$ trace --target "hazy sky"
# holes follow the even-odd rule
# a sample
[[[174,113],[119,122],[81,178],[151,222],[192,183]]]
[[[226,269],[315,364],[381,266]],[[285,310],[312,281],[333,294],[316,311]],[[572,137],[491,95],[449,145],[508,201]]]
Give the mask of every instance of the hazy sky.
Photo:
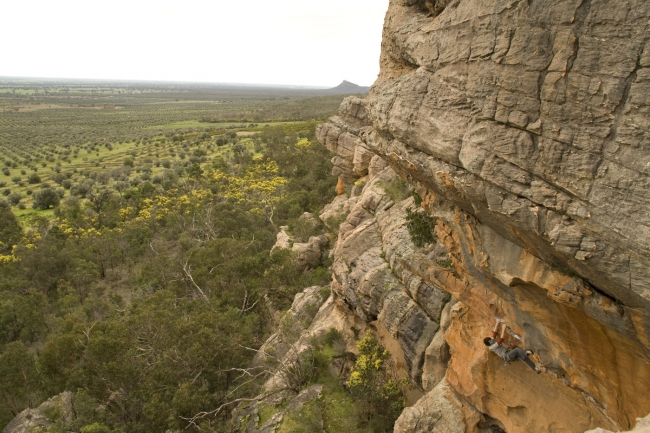
[[[2,15],[0,26],[0,76],[130,79],[311,85],[334,86],[344,79],[362,85],[371,85],[377,76],[383,20],[389,0],[116,0],[0,0]]]

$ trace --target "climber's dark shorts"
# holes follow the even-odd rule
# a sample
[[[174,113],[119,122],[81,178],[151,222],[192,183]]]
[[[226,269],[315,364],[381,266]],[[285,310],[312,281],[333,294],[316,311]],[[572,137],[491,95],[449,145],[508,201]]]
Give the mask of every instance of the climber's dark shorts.
[[[518,359],[524,361],[529,367],[535,371],[536,367],[534,363],[527,357],[526,351],[520,348],[516,348],[509,351],[506,355],[507,361],[514,361]]]

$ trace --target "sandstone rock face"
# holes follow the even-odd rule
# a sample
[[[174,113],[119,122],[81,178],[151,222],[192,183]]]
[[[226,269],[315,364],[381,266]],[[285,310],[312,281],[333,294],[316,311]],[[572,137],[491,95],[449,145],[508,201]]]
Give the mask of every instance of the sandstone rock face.
[[[435,430],[437,423],[461,416],[442,401],[454,394],[473,410],[464,411],[460,431],[577,432],[595,428],[630,429],[636,419],[650,412],[650,182],[650,2],[642,0],[603,1],[589,0],[457,0],[451,1],[391,0],[385,22],[380,75],[366,100],[347,98],[339,114],[317,130],[320,141],[336,154],[334,172],[350,182],[369,173],[363,191],[339,204],[347,214],[335,246],[332,289],[336,303],[345,303],[362,322],[380,323],[399,344],[409,374],[428,394],[396,423],[401,429]],[[393,202],[378,190],[393,170],[414,187],[423,199],[422,207],[437,219],[434,244],[421,249],[414,248],[402,221],[410,201]],[[483,345],[482,339],[490,334],[495,317],[502,317],[508,325],[507,345],[530,348],[543,374],[536,375],[520,361],[506,366]],[[448,312],[447,326],[440,326],[446,293],[458,301]],[[440,418],[427,413],[425,407],[444,412]],[[438,390],[448,386],[455,394]]]
[[[291,307],[280,320],[278,331],[270,336],[258,351],[253,361],[252,365],[256,367],[263,365],[268,355],[276,359],[283,359],[287,357],[294,357],[309,346],[309,337],[328,329],[318,324],[322,322],[332,322],[333,326],[337,322],[330,310],[333,302],[329,299],[330,287],[313,286],[305,289],[295,296]],[[278,389],[285,384],[276,384],[283,379],[278,376],[269,381],[266,385],[267,390],[277,385]]]
[[[359,138],[360,128],[369,125],[363,100],[356,97],[349,97],[341,104],[339,116],[332,118],[329,122],[318,129],[317,134],[318,140],[336,155],[332,160],[334,165],[333,174],[340,177],[346,184],[367,173],[370,160],[374,155]]]
[[[68,422],[76,416],[73,406],[73,393],[66,391],[47,400],[41,404],[38,408],[32,409],[26,409],[16,416],[2,431],[2,433],[29,433],[37,431],[44,431],[54,423],[53,415]]]
[[[644,418],[638,418],[636,425],[634,429],[630,430],[630,432],[643,433],[650,433],[650,414]],[[600,428],[593,430],[584,433],[613,433],[611,432]]]
[[[260,425],[260,403],[256,403],[240,410],[236,411],[233,424],[235,432],[250,433],[274,433],[280,426],[286,415],[299,412],[303,405],[308,402],[320,398],[322,390],[322,385],[317,384],[303,390],[297,395],[290,399],[285,408],[279,410],[266,420]]]
[[[287,231],[289,226],[281,226],[279,231],[276,236],[276,242],[272,248],[273,251],[277,248],[286,249],[290,249],[292,240]]]
[[[416,405],[405,409],[402,415],[395,424],[394,433],[464,433],[472,429],[471,422],[478,424],[480,417],[477,411],[463,403],[462,399],[447,382],[443,380],[434,389],[418,401]]]
[[[305,243],[294,243],[291,249],[296,255],[295,259],[297,267],[302,270],[313,268],[321,264],[325,247],[329,246],[329,238],[325,235],[321,235],[319,236],[313,236]]]
[[[421,279],[403,266],[401,258],[416,250],[406,229],[405,209],[413,205],[413,198],[402,199],[396,202],[386,193],[385,186],[397,177],[391,168],[387,167],[366,180],[360,196],[350,198],[349,214],[340,226],[338,239],[333,251],[334,257],[332,291],[337,302],[351,310],[364,322],[385,329],[387,338],[394,340],[398,364],[402,364],[415,383],[421,386],[425,353],[438,329],[442,310],[450,298],[448,294]],[[428,386],[432,388],[436,384],[429,380]]]
[[[385,156],[425,184],[510,239],[524,244],[546,261],[562,264],[630,307],[646,307],[650,299],[650,200],[647,193],[650,170],[649,130],[650,46],[647,36],[650,3],[642,0],[615,2],[574,0],[537,2],[461,0],[453,2],[436,17],[425,14],[416,2],[393,0],[387,16],[382,56],[382,72],[365,103],[373,126],[365,145]]]

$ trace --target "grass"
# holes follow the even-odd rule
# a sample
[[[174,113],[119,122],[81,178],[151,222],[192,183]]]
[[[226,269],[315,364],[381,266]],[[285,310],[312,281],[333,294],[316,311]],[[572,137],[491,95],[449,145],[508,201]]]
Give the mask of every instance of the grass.
[[[252,131],[258,132],[262,131],[265,126],[289,125],[303,123],[305,122],[290,121],[282,122],[265,122],[255,123],[256,126],[251,128],[250,123],[234,122],[213,123],[209,122],[203,122],[195,120],[189,120],[187,121],[174,122],[162,125],[149,126],[149,129],[161,129],[165,130],[172,129],[182,129],[195,128],[216,129],[224,128],[233,129],[249,129]]]
[[[189,120],[187,121],[182,121],[170,123],[162,125],[150,126],[149,129],[161,129],[166,130],[173,129],[171,130],[190,128],[203,128],[211,126],[205,123],[194,120]]]
[[[387,194],[388,194],[392,201],[397,202],[405,199],[409,196],[410,192],[410,187],[401,177],[397,176],[391,180],[387,182],[380,182],[379,186],[383,188]]]
[[[258,427],[260,427],[274,415],[278,411],[275,407],[264,404],[260,404],[258,407],[258,412],[259,420]]]

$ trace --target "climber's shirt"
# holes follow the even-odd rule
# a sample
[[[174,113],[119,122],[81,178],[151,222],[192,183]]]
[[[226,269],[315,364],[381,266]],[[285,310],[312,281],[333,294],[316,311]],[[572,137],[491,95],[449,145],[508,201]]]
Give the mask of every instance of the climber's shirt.
[[[500,357],[505,359],[506,356],[508,351],[505,347],[501,345],[501,341],[496,341],[491,345],[489,346],[489,350],[493,351],[495,353]]]

